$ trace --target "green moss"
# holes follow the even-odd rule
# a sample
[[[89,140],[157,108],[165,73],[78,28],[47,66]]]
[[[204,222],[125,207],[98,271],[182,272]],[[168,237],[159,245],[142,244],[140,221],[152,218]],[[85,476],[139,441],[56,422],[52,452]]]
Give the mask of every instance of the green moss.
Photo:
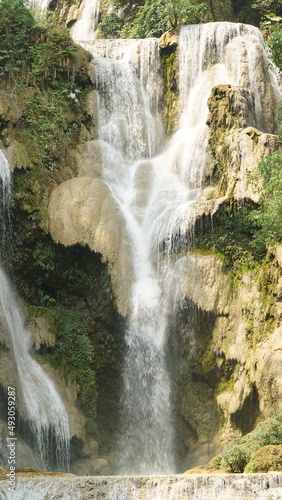
[[[218,386],[216,390],[216,394],[218,395],[226,391],[231,391],[231,393],[234,389],[234,381],[235,380],[231,379],[227,382],[223,379],[218,385]]]
[[[166,121],[166,128],[168,133],[171,134],[174,132],[177,126],[179,110],[178,107],[178,102],[179,98],[177,86],[177,57],[175,49],[173,50],[167,49],[162,51],[161,60],[163,75],[165,90],[164,105],[164,117]]]
[[[207,376],[208,376],[210,372],[212,372],[217,369],[217,366],[215,360],[215,356],[212,350],[211,351],[211,346],[210,343],[204,354],[202,358],[201,363],[204,375]]]
[[[253,270],[261,263],[264,256],[253,247],[252,242],[252,237],[255,230],[248,215],[255,209],[253,204],[238,205],[231,200],[226,204],[221,205],[212,220],[209,218],[204,218],[196,223],[195,232],[195,238],[192,244],[193,251],[203,254],[214,254],[224,262],[224,270],[229,273],[234,288],[238,287],[245,272]]]
[[[101,439],[101,438],[97,423],[91,418],[87,418],[86,427],[87,433],[92,437],[99,443]]]

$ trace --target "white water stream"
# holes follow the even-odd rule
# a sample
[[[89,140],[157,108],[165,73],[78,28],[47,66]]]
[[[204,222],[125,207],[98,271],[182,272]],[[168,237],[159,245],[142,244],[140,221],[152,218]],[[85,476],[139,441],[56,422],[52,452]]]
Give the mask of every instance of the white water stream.
[[[112,40],[99,42],[87,47],[94,55],[94,70],[99,98],[99,138],[102,142],[103,169],[102,178],[108,185],[124,216],[125,223],[131,239],[134,280],[131,297],[131,311],[126,337],[127,350],[123,368],[124,390],[122,398],[122,429],[119,444],[118,472],[134,474],[170,473],[175,471],[174,456],[174,427],[170,380],[167,368],[167,321],[173,303],[180,299],[178,295],[182,272],[181,258],[172,258],[176,239],[193,231],[194,203],[201,195],[205,170],[209,160],[208,151],[207,100],[214,85],[223,84],[242,85],[254,92],[253,124],[263,128],[263,96],[256,80],[254,61],[258,51],[263,60],[262,37],[256,28],[228,23],[213,23],[207,25],[183,27],[180,34],[179,55],[180,116],[178,129],[161,154],[157,155],[162,139],[157,112],[158,91],[153,101],[147,93],[149,68],[146,72],[145,57],[155,69],[155,87],[158,86],[157,74],[159,66],[158,40],[134,41]],[[159,249],[166,250],[160,255]]]
[[[42,12],[46,11],[46,10],[48,6],[48,0],[29,0],[29,4],[32,9],[36,9],[42,11]]]
[[[70,440],[68,416],[62,401],[53,383],[41,367],[30,355],[27,337],[19,308],[15,301],[9,281],[2,268],[0,268],[0,316],[8,336],[13,366],[15,370],[16,390],[19,412],[19,416],[28,421],[36,441],[39,453],[39,459],[38,466],[44,468],[50,467],[51,446],[55,446],[55,461],[60,470],[69,470],[69,444]],[[0,176],[2,187],[2,202],[3,210],[8,207],[11,187],[10,168],[4,154],[0,150]],[[11,380],[9,385],[13,386],[14,380]],[[4,225],[1,232],[6,232]]]
[[[95,40],[98,21],[98,17],[100,2],[100,0],[83,0],[79,10],[80,14],[71,31],[71,35],[75,41],[86,41]]]

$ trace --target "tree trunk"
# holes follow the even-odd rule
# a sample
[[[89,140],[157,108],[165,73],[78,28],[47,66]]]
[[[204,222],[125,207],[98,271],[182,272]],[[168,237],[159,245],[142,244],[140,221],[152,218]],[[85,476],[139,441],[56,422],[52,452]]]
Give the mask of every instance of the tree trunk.
[[[214,0],[209,0],[210,10],[211,15],[213,23],[214,22],[216,21],[215,15]]]

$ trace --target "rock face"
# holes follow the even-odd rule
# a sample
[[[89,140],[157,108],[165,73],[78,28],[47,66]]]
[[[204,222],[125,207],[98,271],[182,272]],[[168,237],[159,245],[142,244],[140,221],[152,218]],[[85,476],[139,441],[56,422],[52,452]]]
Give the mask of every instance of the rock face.
[[[275,251],[269,253],[260,267],[240,273],[239,280],[235,283],[223,260],[214,255],[205,255],[205,251],[196,253],[191,252],[181,258],[183,276],[181,281],[182,311],[187,311],[187,315],[179,319],[180,338],[176,340],[184,346],[183,365],[187,359],[191,370],[183,370],[180,382],[179,411],[184,419],[180,421],[179,428],[182,438],[190,450],[190,467],[195,464],[204,463],[207,457],[219,452],[236,432],[246,434],[252,430],[259,415],[265,414],[282,401],[282,359],[281,250],[278,246]],[[214,161],[211,172],[207,172],[207,181],[215,185],[204,188],[201,200],[195,206],[196,217],[215,215],[225,203],[258,202],[257,186],[251,176],[262,157],[272,154],[278,147],[277,136],[261,132],[252,126],[252,114],[248,103],[251,98],[243,89],[225,84],[214,88],[209,100],[210,111],[207,122],[211,130],[210,145]],[[218,175],[219,183],[213,182]],[[210,418],[205,424],[207,414]]]
[[[120,313],[126,316],[127,312],[131,272],[128,238],[123,219],[118,206],[115,202],[106,184],[101,180],[88,177],[76,178],[59,185],[52,193],[48,211],[48,229],[53,239],[67,246],[76,244],[87,245],[93,250],[100,253],[109,264],[109,270],[111,274],[113,287]],[[88,168],[83,161],[81,169]],[[97,164],[94,163],[94,170]]]

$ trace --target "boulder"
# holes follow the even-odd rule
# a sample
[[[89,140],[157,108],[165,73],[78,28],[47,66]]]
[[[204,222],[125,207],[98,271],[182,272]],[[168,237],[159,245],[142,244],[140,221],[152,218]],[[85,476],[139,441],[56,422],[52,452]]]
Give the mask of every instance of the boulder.
[[[128,299],[132,278],[129,238],[120,209],[107,185],[101,180],[88,177],[72,179],[59,185],[52,193],[48,210],[48,218],[47,227],[54,241],[59,242],[66,246],[74,245],[78,243],[84,246],[88,245],[90,249],[102,255],[103,260],[107,262],[110,274],[119,312],[125,316],[128,311]]]

